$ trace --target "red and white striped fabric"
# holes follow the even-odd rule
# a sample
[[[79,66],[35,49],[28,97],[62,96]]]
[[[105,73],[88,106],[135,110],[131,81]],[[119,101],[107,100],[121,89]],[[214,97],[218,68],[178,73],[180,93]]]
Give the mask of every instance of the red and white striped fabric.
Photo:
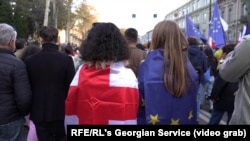
[[[216,45],[212,38],[213,37],[209,37],[207,42],[207,46],[208,45],[211,47],[215,49],[216,47]]]
[[[137,79],[131,69],[126,68],[123,63],[115,63],[110,66],[103,69],[97,69],[94,67],[89,67],[86,65],[82,65],[77,72],[71,84],[65,104],[66,104],[66,109],[65,124],[68,125],[89,124],[107,125],[116,124],[114,125],[123,124],[136,124],[136,119],[138,110],[139,102],[139,96],[138,83]]]

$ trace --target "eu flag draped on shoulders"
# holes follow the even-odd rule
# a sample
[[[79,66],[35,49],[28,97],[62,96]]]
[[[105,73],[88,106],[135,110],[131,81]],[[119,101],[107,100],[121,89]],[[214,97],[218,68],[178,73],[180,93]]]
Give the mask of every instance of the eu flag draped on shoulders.
[[[192,64],[188,61],[187,68],[189,71],[189,75],[197,81],[188,92],[185,92],[184,96],[180,98],[175,97],[164,87],[163,72],[163,49],[157,49],[150,52],[144,62],[142,62],[139,68],[138,78],[139,84],[140,97],[141,101],[140,108],[138,115],[138,124],[141,125],[147,124],[150,125],[184,125],[189,124],[193,125],[197,124],[197,104],[196,100],[198,88],[198,77],[196,72],[192,66]]]
[[[186,26],[186,37],[195,37],[200,38],[205,44],[207,41],[207,39],[205,37],[197,28],[193,23],[188,15],[185,16]]]
[[[98,69],[93,66],[90,67],[88,64],[82,65],[77,72],[71,83],[67,98],[65,104],[66,112],[65,121],[65,125],[76,125],[80,124],[91,125],[132,125],[136,124],[136,120],[138,111],[139,103],[139,96],[138,83],[137,79],[131,69],[126,68],[123,63],[114,63],[109,66],[103,69]]]
[[[213,14],[212,17],[211,22],[210,20],[209,33],[209,41],[210,46],[212,46],[212,42],[214,42],[217,49],[218,48],[222,48],[225,44],[226,40],[226,36],[225,31],[222,24],[220,15],[219,10],[219,6],[217,1],[215,1]]]

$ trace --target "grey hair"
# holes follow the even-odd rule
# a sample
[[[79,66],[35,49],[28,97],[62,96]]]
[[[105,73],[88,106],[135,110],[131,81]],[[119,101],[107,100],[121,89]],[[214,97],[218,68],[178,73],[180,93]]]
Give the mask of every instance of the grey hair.
[[[5,23],[0,23],[0,45],[4,46],[8,45],[8,44],[11,39],[14,39],[15,40],[17,36],[17,33],[15,29],[11,26]]]

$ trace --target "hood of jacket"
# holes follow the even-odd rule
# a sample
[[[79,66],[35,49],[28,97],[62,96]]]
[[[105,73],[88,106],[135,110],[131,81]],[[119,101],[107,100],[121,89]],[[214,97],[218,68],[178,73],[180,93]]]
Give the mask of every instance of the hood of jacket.
[[[196,56],[202,52],[201,48],[197,45],[192,45],[188,47],[188,51],[189,55],[194,56]]]

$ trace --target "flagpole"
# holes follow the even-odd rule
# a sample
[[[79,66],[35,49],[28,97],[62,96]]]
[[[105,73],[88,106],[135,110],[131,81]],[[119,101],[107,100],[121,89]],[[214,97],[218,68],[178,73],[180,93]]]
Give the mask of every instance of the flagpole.
[[[238,42],[237,39],[238,41],[237,34],[236,33],[240,32],[238,30],[238,9],[239,1],[236,1],[236,25],[235,32],[236,37],[235,38],[236,42]]]
[[[210,29],[210,24],[211,24],[211,14],[212,12],[211,12],[212,9],[211,7],[212,7],[212,4],[211,4],[212,3],[211,0],[209,1],[209,19],[208,19],[209,21],[208,22],[209,24],[208,24],[208,30]],[[207,41],[209,45],[212,46],[212,42],[209,36],[208,36],[208,41]],[[208,31],[209,32],[209,31]],[[208,34],[209,34],[209,33]]]
[[[208,24],[208,29],[210,29],[210,24],[211,24],[211,13],[213,13],[211,11],[212,8],[211,7],[212,7],[211,0],[209,1],[209,19],[208,19],[208,22],[209,24]],[[208,36],[207,44],[210,45],[212,47],[212,39]],[[209,32],[209,31],[208,32]],[[209,33],[208,33],[209,34]]]
[[[216,45],[216,47],[220,48],[224,46],[226,41],[226,35],[221,21],[220,14],[219,6],[218,1],[215,1],[214,6],[213,12],[210,24],[211,28],[209,28],[209,38],[210,36],[212,40],[212,42],[213,40]]]
[[[212,0],[210,0],[209,3],[209,26],[210,24],[211,19],[211,15],[212,11],[211,13],[212,5]]]

